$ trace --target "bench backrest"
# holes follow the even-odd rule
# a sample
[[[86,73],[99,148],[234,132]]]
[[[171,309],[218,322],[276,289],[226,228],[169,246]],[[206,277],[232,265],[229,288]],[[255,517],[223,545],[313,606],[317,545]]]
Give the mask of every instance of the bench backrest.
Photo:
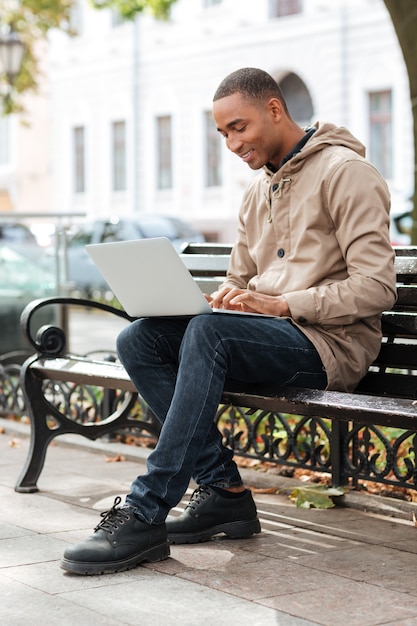
[[[204,243],[202,244],[187,244],[181,252],[181,258],[199,286],[204,293],[210,293],[214,292],[224,279],[228,268],[232,244]]]
[[[398,299],[392,310],[384,312],[382,316],[383,340],[380,353],[374,364],[358,388],[361,391],[378,395],[388,395],[417,398],[417,247],[396,247],[396,263]],[[211,294],[223,280],[227,270],[232,246],[227,244],[189,244],[182,250],[181,257],[203,292]]]

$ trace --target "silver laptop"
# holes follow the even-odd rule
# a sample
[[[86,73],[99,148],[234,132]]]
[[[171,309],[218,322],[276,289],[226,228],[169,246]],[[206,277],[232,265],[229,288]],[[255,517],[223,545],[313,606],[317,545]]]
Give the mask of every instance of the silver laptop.
[[[114,242],[86,245],[86,250],[113,292],[130,317],[178,316],[191,316],[206,313],[218,313],[254,315],[237,311],[212,309],[168,238],[161,237],[118,242]]]

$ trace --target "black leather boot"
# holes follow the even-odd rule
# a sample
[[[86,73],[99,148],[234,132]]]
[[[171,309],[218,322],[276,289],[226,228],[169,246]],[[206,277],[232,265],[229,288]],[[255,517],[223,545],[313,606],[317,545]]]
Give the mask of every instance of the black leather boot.
[[[203,542],[208,540],[215,535],[222,533],[226,534],[229,538],[247,538],[261,531],[260,523],[257,517],[256,506],[250,491],[246,491],[242,496],[234,498],[224,497],[208,486],[199,486],[194,492],[184,512],[179,517],[168,517],[166,524],[170,543],[179,544]]]
[[[111,573],[132,569],[142,562],[154,562],[166,559],[170,554],[165,523],[159,524],[148,524],[137,519],[132,509],[128,507],[116,508],[122,499],[118,496],[114,502],[113,507],[107,512],[101,514],[103,519],[94,530],[94,534],[83,542],[70,546],[65,550],[61,565],[63,569],[74,574],[87,575]]]

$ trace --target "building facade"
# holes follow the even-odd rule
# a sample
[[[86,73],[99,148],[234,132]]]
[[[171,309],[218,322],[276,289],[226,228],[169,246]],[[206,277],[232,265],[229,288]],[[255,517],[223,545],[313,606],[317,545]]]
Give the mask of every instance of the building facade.
[[[302,126],[320,119],[348,127],[366,146],[368,155],[391,185],[394,211],[402,211],[413,189],[413,167],[412,118],[406,69],[390,18],[382,0],[177,0],[166,23],[141,14],[134,22],[124,22],[109,10],[92,10],[86,0],[80,0],[73,16],[78,35],[72,38],[57,32],[50,39],[48,58],[49,98],[49,196],[44,199],[51,212],[81,212],[93,217],[149,211],[178,215],[202,228],[211,240],[233,241],[236,218],[243,190],[254,173],[227,150],[210,117],[213,93],[224,76],[243,66],[260,67],[273,75],[285,93],[291,113]]]

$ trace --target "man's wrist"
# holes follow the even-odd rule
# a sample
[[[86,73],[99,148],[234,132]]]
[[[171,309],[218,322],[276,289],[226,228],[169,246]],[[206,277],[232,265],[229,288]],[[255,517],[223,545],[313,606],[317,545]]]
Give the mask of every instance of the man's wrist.
[[[291,317],[291,312],[287,301],[285,297],[280,295],[279,299],[281,304],[281,309],[280,316],[285,317]]]

